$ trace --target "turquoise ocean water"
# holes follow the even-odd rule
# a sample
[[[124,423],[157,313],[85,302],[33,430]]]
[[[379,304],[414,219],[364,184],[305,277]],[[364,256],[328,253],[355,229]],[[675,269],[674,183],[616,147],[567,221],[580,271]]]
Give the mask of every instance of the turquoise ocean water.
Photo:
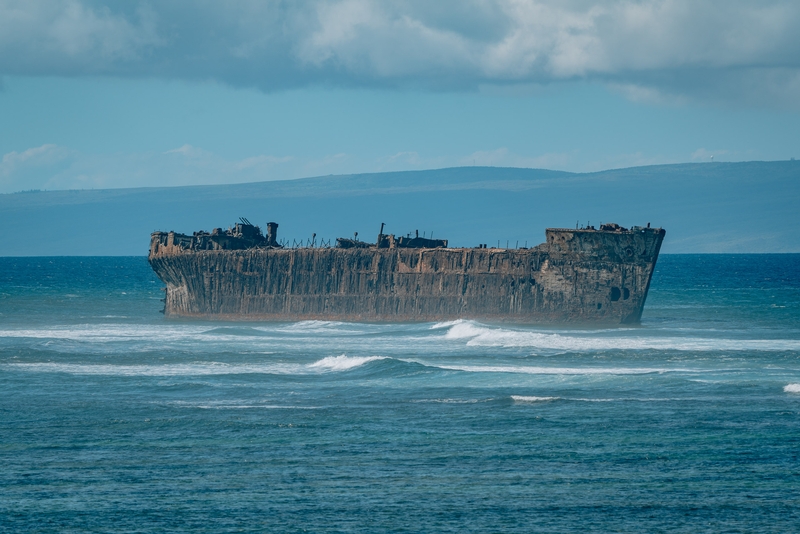
[[[389,325],[324,322],[276,323],[220,323],[166,320],[161,313],[162,287],[143,258],[0,258],[0,532],[586,532],[798,532],[800,522],[800,255],[673,255],[661,257],[640,328],[566,329],[484,324],[472,321]]]

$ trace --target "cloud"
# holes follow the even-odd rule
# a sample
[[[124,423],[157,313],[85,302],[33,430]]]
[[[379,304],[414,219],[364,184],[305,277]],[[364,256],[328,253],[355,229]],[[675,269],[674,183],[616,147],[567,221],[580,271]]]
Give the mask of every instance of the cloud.
[[[800,108],[800,3],[793,0],[611,0],[352,0],[280,2],[256,2],[245,0],[191,2],[178,0],[114,2],[91,0],[0,0],[0,75],[101,75],[154,77],[217,81],[269,91],[315,84],[470,91],[489,85],[544,84],[561,81],[588,80],[610,84],[632,99],[658,103],[694,100]]]
[[[688,99],[680,94],[666,93],[661,89],[655,87],[633,84],[635,83],[616,83],[612,82],[607,85],[611,90],[621,94],[629,100],[633,102],[648,104],[665,105],[671,105],[673,106],[686,104]]]
[[[163,155],[173,155],[181,157],[183,165],[211,169],[222,174],[234,174],[240,171],[262,171],[275,165],[289,162],[294,159],[291,155],[279,157],[271,155],[259,155],[231,161],[220,157],[209,151],[185,143],[180,147],[165,151]]]
[[[13,151],[0,156],[0,194],[34,189],[53,190],[99,188],[153,187],[224,184],[296,179],[317,176],[414,170],[468,166],[512,167],[563,170],[573,172],[594,172],[609,169],[684,162],[735,161],[751,161],[759,155],[751,151],[699,148],[680,157],[638,152],[609,154],[599,159],[593,159],[577,150],[568,152],[518,153],[504,147],[477,150],[469,154],[426,154],[415,151],[405,151],[377,156],[351,153],[315,154],[305,156],[260,154],[238,158],[229,158],[203,148],[187,144],[161,152],[89,153],[53,144],[47,144],[20,151]]]
[[[514,153],[505,148],[477,151],[469,155],[422,155],[415,151],[405,151],[374,158],[345,153],[321,154],[303,157],[262,154],[237,159],[227,158],[206,149],[187,144],[162,152],[96,154],[83,152],[52,144],[48,144],[5,154],[0,161],[0,194],[35,189],[53,190],[98,188],[149,187],[240,183],[301,178],[312,176],[467,166],[493,166],[547,168],[565,168],[574,164],[570,154],[549,153],[536,156],[527,156]]]
[[[23,165],[39,165],[51,163],[62,159],[65,155],[64,149],[53,144],[47,144],[37,147],[30,148],[22,152],[13,151],[4,155],[2,159],[2,174],[9,174],[16,168]]]
[[[85,153],[52,144],[47,144],[18,152],[14,151],[4,155],[0,161],[0,193],[37,189],[69,189],[168,186],[248,182],[302,177],[307,175],[306,170],[290,156],[257,155],[240,159],[228,159],[206,150],[186,144],[180,147],[163,152],[100,154]]]
[[[55,172],[67,162],[73,154],[65,148],[52,144],[45,144],[40,146],[27,149],[21,152],[14,151],[4,154],[0,163],[0,192],[7,190],[36,189],[40,187],[42,180],[42,176]]]
[[[190,158],[201,158],[210,154],[209,152],[203,150],[188,144],[185,144],[180,147],[173,149],[168,150],[163,153],[166,154],[178,154]]]
[[[142,3],[129,12],[113,12],[110,8],[73,0],[2,0],[0,4],[0,62],[4,74],[38,74],[61,75],[125,73],[147,59],[148,52],[167,43],[156,34],[155,21],[158,15]]]

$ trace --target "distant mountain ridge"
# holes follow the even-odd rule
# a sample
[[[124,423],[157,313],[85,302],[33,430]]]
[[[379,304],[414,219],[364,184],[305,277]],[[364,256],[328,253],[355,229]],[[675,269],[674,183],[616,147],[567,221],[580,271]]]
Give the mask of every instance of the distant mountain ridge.
[[[450,239],[452,246],[537,244],[543,240],[543,228],[614,221],[624,225],[651,223],[668,229],[663,252],[800,252],[800,238],[794,228],[800,197],[800,161],[660,165],[584,173],[519,168],[463,167],[429,170],[330,176],[228,185],[122,189],[27,192],[0,195],[1,254],[7,256],[48,255],[145,255],[150,232],[159,229],[185,232],[229,225],[243,215],[259,225],[271,219],[280,223],[279,236],[300,240],[315,234],[327,239],[354,234],[369,240],[384,221],[389,232],[401,235],[417,230]]]

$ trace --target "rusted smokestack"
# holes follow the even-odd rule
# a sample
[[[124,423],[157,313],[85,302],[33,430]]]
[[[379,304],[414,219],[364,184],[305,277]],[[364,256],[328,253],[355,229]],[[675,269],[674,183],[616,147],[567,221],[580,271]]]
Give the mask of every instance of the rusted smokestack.
[[[278,246],[277,237],[277,232],[278,224],[274,222],[268,222],[266,226],[267,230],[266,232],[267,244],[269,246]]]

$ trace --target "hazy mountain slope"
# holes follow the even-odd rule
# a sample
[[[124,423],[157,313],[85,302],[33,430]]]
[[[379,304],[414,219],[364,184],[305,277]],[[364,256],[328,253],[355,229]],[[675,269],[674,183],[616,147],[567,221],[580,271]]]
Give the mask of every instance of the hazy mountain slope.
[[[300,180],[214,186],[37,192],[0,195],[1,255],[141,255],[147,252],[150,232],[157,229],[185,232],[229,225],[243,215],[258,225],[270,220],[280,222],[279,237],[306,239],[313,233],[327,239],[359,233],[359,237],[373,239],[383,221],[387,232],[403,234],[417,230],[450,239],[452,245],[472,246],[480,243],[533,245],[542,241],[545,227],[614,221],[624,225],[651,223],[668,229],[664,252],[800,252],[800,238],[794,227],[800,199],[800,161],[717,163],[653,166],[580,174],[530,169],[471,167],[423,171],[320,177]]]

